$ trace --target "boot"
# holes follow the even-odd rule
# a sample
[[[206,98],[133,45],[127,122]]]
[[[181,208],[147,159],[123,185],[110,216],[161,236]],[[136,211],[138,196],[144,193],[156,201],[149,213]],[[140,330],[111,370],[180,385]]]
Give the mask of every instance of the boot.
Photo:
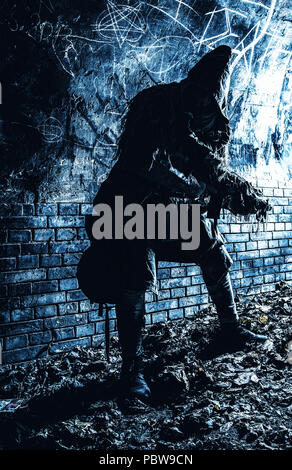
[[[237,345],[241,345],[251,341],[262,342],[266,341],[268,339],[266,336],[254,333],[246,329],[242,326],[240,324],[236,308],[230,276],[228,272],[215,284],[208,283],[208,279],[205,280],[209,294],[216,307],[221,327],[220,339],[224,344]]]
[[[150,389],[144,377],[143,372],[142,347],[142,332],[144,325],[145,303],[145,291],[125,290],[122,295],[116,307],[117,325],[120,345],[122,350],[122,365],[120,377],[121,395],[125,398],[132,398],[136,397],[146,401],[150,398]]]
[[[222,341],[226,341],[230,343],[235,345],[239,344],[244,344],[250,342],[265,342],[268,338],[264,335],[254,333],[240,325],[239,321],[238,323],[222,325],[221,334]]]
[[[143,372],[143,363],[141,357],[137,357],[133,360],[123,360],[120,378],[121,390],[123,396],[128,398],[135,397],[140,398],[143,402],[149,400],[151,394],[150,389],[145,379]]]

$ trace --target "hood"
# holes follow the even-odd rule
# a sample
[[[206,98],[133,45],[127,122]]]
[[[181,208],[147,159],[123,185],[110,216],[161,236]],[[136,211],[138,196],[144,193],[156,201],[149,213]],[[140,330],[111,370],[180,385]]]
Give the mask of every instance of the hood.
[[[189,72],[187,78],[188,81],[193,82],[199,87],[214,93],[219,92],[223,82],[224,82],[228,75],[228,65],[231,57],[232,49],[228,46],[222,45],[204,55],[199,61]]]

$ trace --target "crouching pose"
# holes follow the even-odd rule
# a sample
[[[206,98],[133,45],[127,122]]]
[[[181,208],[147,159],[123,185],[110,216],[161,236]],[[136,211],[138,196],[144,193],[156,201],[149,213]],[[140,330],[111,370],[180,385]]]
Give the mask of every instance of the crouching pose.
[[[121,390],[124,395],[138,396],[143,399],[150,397],[150,390],[143,375],[142,354],[142,337],[145,309],[145,291],[157,292],[156,267],[159,260],[199,264],[210,296],[216,307],[221,327],[222,340],[233,343],[266,340],[265,336],[253,333],[241,326],[238,317],[229,272],[232,261],[224,245],[224,240],[217,227],[217,220],[223,207],[233,213],[243,215],[255,214],[258,220],[263,220],[271,206],[262,198],[262,193],[245,180],[227,169],[227,146],[230,134],[229,122],[224,113],[226,104],[224,87],[228,74],[228,65],[232,50],[226,46],[220,46],[207,54],[191,69],[187,77],[180,82],[154,86],[140,92],[130,103],[123,124],[115,163],[106,181],[102,184],[93,204],[104,203],[114,207],[115,195],[123,196],[124,204],[138,203],[144,206],[149,203],[178,204],[183,203],[200,204],[200,244],[195,250],[182,250],[181,239],[147,239],[129,239],[95,240],[92,229],[96,216],[87,217],[87,231],[92,243],[90,257],[96,259],[95,269],[99,274],[99,279],[91,269],[91,282],[98,294],[91,296],[93,300],[115,303],[119,340],[122,352]]]

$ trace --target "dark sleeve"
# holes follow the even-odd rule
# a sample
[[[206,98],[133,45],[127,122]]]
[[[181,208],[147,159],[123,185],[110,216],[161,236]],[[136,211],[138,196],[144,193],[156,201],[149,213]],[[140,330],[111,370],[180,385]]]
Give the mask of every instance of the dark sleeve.
[[[135,98],[130,107],[119,144],[120,154],[120,162],[124,167],[127,172],[137,176],[148,184],[151,189],[158,192],[162,192],[170,196],[177,195],[189,196],[194,194],[199,185],[194,176],[185,174],[175,168],[170,161],[167,154],[163,150],[166,146],[168,137],[167,132],[168,112],[164,97],[155,90],[155,96],[144,96],[143,93]]]
[[[161,158],[157,155],[153,161],[151,167],[145,168],[140,168],[135,170],[135,173],[148,182],[155,192],[163,193],[169,196],[191,197],[195,199],[201,191],[201,186],[193,175],[187,176],[172,166],[171,161]]]
[[[214,152],[204,144],[198,141],[197,137],[189,135],[180,147],[177,166],[185,166],[185,173],[189,172],[199,180],[203,180],[212,195],[222,202],[222,207],[226,208],[235,214],[242,215],[256,214],[261,219],[271,207],[265,199],[264,201],[262,191],[256,188],[246,180],[234,172],[227,169],[223,160],[219,153]]]

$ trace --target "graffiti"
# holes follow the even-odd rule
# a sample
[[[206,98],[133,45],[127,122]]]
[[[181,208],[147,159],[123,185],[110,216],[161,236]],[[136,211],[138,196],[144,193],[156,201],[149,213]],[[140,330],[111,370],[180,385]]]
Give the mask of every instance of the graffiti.
[[[289,155],[291,151],[289,132],[291,108],[291,77],[290,73],[291,53],[291,26],[288,0],[253,1],[249,0],[209,0],[205,2],[197,0],[108,0],[87,11],[86,6],[76,8],[73,13],[59,14],[57,5],[49,1],[40,1],[38,10],[31,15],[27,26],[23,26],[12,7],[8,21],[11,32],[23,31],[40,47],[46,47],[63,73],[69,77],[67,117],[62,118],[57,112],[51,112],[38,117],[38,124],[31,124],[39,133],[46,144],[50,145],[60,143],[70,144],[75,161],[74,168],[78,170],[78,160],[94,161],[91,177],[98,181],[105,177],[105,168],[110,169],[115,152],[120,131],[121,118],[130,99],[145,87],[184,79],[189,70],[203,54],[221,44],[227,44],[232,48],[231,73],[228,115],[232,130],[230,146],[230,158],[233,165],[245,172],[249,170],[255,175],[270,172],[280,178],[292,171]]]
[[[37,129],[43,137],[44,140],[49,143],[53,143],[61,140],[62,137],[64,133],[64,130],[62,125],[60,121],[59,122],[56,118],[50,117],[49,118],[45,120],[45,122],[39,125]]]
[[[137,42],[141,38],[145,31],[146,25],[143,20],[143,17],[140,12],[141,8],[141,3],[136,6],[117,4],[109,0],[107,4],[107,9],[105,13],[103,13],[101,19],[96,24],[94,29],[102,38],[112,40],[114,37],[121,48],[125,42]]]

